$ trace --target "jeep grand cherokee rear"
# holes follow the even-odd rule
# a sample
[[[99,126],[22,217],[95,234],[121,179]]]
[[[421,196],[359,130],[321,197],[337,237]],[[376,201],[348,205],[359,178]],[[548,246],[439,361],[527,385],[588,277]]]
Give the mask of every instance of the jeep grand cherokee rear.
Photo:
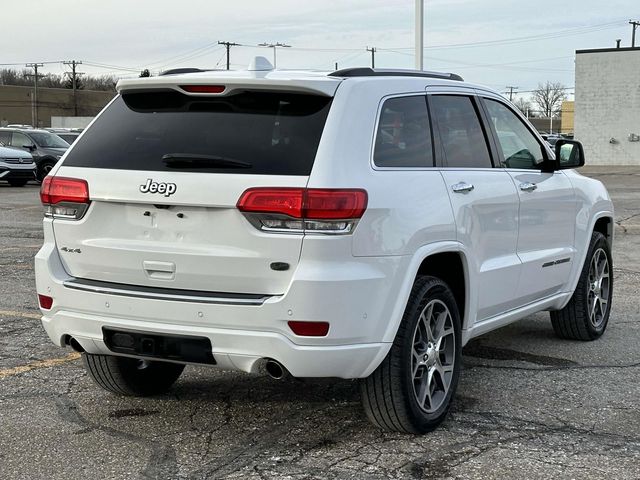
[[[419,433],[433,429],[446,417],[461,371],[461,349],[469,339],[541,310],[552,310],[552,323],[560,336],[585,340],[597,339],[606,329],[612,297],[611,255],[613,207],[603,185],[571,171],[585,162],[578,142],[558,141],[555,157],[523,117],[499,95],[481,87],[464,88],[459,76],[438,73],[352,69],[332,73],[260,71],[191,73],[120,82],[118,96],[79,139],[42,185],[45,243],[36,257],[36,284],[45,328],[53,342],[80,350],[88,372],[103,388],[119,394],[144,395],[166,391],[190,362],[255,373],[264,369],[272,376],[359,378],[366,415],[382,429]]]

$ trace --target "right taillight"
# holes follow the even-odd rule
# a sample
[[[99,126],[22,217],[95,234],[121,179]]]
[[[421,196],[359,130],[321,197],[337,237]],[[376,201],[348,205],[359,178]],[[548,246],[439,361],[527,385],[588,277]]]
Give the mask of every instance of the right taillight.
[[[88,207],[90,202],[88,185],[87,180],[62,177],[51,177],[47,176],[44,180],[41,186],[40,195],[41,201],[45,208],[45,216],[53,218],[59,218],[71,220],[76,220],[81,219]]]
[[[247,189],[241,196],[237,204],[238,209],[243,212],[253,225],[264,231],[295,233],[307,232],[312,233],[345,234],[352,232],[357,222],[365,212],[367,205],[367,192],[362,189],[322,189],[290,188],[267,188],[262,187]]]

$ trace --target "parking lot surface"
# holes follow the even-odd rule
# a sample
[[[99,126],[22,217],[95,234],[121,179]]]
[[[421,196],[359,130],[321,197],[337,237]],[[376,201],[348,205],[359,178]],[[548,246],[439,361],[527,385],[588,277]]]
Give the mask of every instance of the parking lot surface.
[[[565,341],[555,338],[547,314],[536,315],[472,341],[464,350],[464,367],[451,415],[437,431],[421,437],[381,432],[368,423],[360,406],[357,382],[340,380],[273,380],[269,378],[189,366],[169,395],[144,399],[116,397],[96,387],[85,374],[77,354],[51,345],[40,325],[35,296],[33,257],[42,243],[41,218],[37,184],[18,189],[0,184],[0,459],[0,479],[78,479],[82,478],[179,479],[231,478],[344,479],[431,478],[489,479],[494,478],[640,478],[640,236],[640,168],[590,168],[582,172],[606,182],[616,207],[616,240],[614,252],[614,305],[607,332],[600,340],[589,343]]]

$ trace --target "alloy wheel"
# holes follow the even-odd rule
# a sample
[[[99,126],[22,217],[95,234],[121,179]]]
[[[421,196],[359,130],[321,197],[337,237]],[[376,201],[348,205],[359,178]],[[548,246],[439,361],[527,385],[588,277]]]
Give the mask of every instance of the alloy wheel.
[[[411,368],[414,394],[420,408],[428,413],[433,413],[441,407],[447,398],[453,376],[455,359],[455,334],[452,316],[446,304],[439,300],[432,300],[426,305],[421,313],[415,328],[412,345]]]

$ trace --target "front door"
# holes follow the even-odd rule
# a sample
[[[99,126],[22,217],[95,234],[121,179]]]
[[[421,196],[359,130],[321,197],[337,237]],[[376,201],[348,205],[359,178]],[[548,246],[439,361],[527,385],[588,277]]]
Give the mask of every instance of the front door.
[[[577,210],[577,203],[573,188],[567,177],[561,172],[541,172],[540,167],[545,158],[545,149],[523,120],[504,103],[497,99],[485,98],[484,103],[499,145],[501,165],[513,180],[520,199],[519,228],[517,252],[522,264],[522,275],[518,285],[517,296],[523,305],[560,292],[569,277],[572,264],[575,260],[574,232]]]

